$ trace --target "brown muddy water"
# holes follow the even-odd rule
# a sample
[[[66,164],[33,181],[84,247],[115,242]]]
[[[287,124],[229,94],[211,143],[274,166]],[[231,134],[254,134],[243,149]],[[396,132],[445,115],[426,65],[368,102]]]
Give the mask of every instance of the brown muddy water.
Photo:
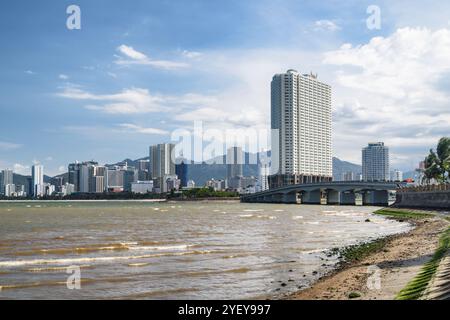
[[[0,299],[238,299],[274,297],[295,291],[312,283],[322,273],[332,270],[337,260],[326,256],[326,250],[409,230],[410,225],[371,215],[375,207],[320,206],[269,204],[243,204],[235,202],[190,202],[184,203],[120,202],[110,201],[89,203],[69,202],[36,202],[0,203]],[[78,291],[67,289],[68,267],[76,267],[80,269],[81,287]]]

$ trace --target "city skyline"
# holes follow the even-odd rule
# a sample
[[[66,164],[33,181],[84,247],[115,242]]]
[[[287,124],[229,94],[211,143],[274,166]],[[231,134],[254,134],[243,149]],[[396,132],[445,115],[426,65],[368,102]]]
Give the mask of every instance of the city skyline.
[[[369,30],[366,25],[368,1],[357,1],[330,6],[304,1],[255,1],[218,3],[213,15],[207,2],[197,0],[193,6],[177,1],[169,3],[151,3],[139,1],[133,4],[108,4],[108,13],[101,10],[105,2],[77,1],[83,13],[82,29],[70,31],[65,27],[67,1],[56,4],[52,2],[29,3],[20,1],[7,4],[0,14],[0,36],[6,40],[3,50],[0,109],[5,120],[0,141],[0,168],[10,168],[21,174],[30,172],[33,163],[42,163],[50,177],[62,173],[68,163],[78,160],[95,159],[101,163],[116,162],[128,157],[136,159],[143,156],[148,145],[168,142],[173,129],[191,127],[194,120],[205,121],[207,126],[220,128],[243,127],[267,128],[270,124],[270,87],[267,82],[274,74],[294,67],[308,74],[311,70],[333,87],[333,155],[348,162],[361,163],[360,150],[369,141],[385,141],[391,148],[392,167],[405,171],[412,170],[440,136],[447,134],[450,121],[446,100],[448,96],[447,73],[450,34],[448,20],[443,12],[431,12],[418,2],[379,3],[382,17],[381,30]],[[115,21],[106,28],[104,21]]]

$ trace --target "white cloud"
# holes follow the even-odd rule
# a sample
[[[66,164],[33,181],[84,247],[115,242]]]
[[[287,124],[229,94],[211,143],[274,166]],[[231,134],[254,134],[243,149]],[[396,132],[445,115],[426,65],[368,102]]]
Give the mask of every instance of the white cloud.
[[[137,51],[132,47],[124,45],[122,45],[117,48],[117,49],[119,52],[128,57],[135,60],[147,60],[148,58],[146,55],[138,51]]]
[[[26,70],[25,73],[29,75],[35,75],[36,73],[31,70]]]
[[[187,58],[192,59],[194,59],[198,58],[202,56],[202,53],[194,51],[192,51],[184,50],[183,52],[182,50],[182,55]]]
[[[13,165],[13,169],[14,173],[20,174],[23,175],[30,175],[30,170],[32,169],[28,166],[16,163],[16,164]]]
[[[93,94],[78,88],[71,87],[67,87],[62,92],[57,94],[58,96],[75,100],[89,101],[92,102],[85,107],[88,109],[93,110],[97,110],[113,114],[134,114],[161,111],[162,107],[161,105],[162,99],[156,96],[152,96],[147,89],[136,88],[124,89],[120,93],[99,95],[100,94]]]
[[[370,140],[385,141],[397,155],[397,162],[406,157],[410,159],[408,165],[413,166],[426,155],[427,149],[434,147],[441,136],[450,134],[449,88],[447,81],[450,77],[450,30],[442,29],[434,31],[423,28],[404,28],[398,30],[388,37],[374,37],[366,44],[354,46],[346,44],[339,49],[325,54],[324,62],[336,70],[333,87],[335,95],[335,149],[347,159],[358,162],[360,158],[350,146],[355,141],[354,135],[356,131],[362,146]]]
[[[124,66],[137,65],[143,65],[158,68],[170,70],[184,68],[189,67],[187,63],[165,60],[155,60],[129,46],[121,45],[116,49],[124,56],[116,56],[115,64]]]
[[[0,141],[0,150],[8,151],[11,150],[17,149],[22,147],[22,145],[20,144],[12,143],[8,142]]]
[[[144,127],[139,126],[134,124],[124,123],[125,124],[121,124],[118,126],[128,131],[135,133],[145,134],[158,135],[168,135],[169,133],[168,131],[156,128]]]
[[[57,96],[64,98],[88,102],[84,107],[89,110],[98,111],[113,114],[140,114],[156,112],[167,113],[173,114],[175,110],[178,111],[191,108],[193,106],[201,106],[210,105],[216,103],[216,97],[190,93],[178,96],[160,95],[154,95],[150,93],[148,89],[138,88],[134,88],[124,89],[120,92],[111,94],[95,94],[84,90],[77,86],[72,85],[63,88],[62,92],[57,93]]]
[[[328,31],[332,31],[332,32],[336,31],[341,30],[340,26],[335,22],[331,20],[319,20],[314,22],[314,30],[317,31],[324,31],[322,30]]]
[[[68,80],[69,78],[70,77],[64,74],[60,74],[58,77],[60,78],[58,79],[64,80]]]

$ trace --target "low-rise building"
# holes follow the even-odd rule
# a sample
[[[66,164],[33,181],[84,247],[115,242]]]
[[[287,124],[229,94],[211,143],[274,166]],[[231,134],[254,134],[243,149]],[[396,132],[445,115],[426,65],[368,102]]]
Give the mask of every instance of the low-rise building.
[[[153,181],[138,181],[131,184],[131,191],[132,193],[141,194],[145,194],[153,192],[154,188],[154,186]]]

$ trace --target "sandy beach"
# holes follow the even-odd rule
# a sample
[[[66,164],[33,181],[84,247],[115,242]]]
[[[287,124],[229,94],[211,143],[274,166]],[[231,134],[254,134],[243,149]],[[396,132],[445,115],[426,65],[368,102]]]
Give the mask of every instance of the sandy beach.
[[[283,299],[298,300],[347,300],[351,297],[355,299],[368,300],[393,300],[406,284],[414,278],[421,268],[431,257],[437,248],[440,235],[450,224],[447,220],[437,217],[413,221],[415,228],[407,233],[388,237],[385,245],[382,250],[370,254],[361,260],[356,262],[345,264],[340,268],[330,274],[323,277],[311,287],[288,296]],[[376,269],[380,277],[379,286],[370,285],[373,281]]]

